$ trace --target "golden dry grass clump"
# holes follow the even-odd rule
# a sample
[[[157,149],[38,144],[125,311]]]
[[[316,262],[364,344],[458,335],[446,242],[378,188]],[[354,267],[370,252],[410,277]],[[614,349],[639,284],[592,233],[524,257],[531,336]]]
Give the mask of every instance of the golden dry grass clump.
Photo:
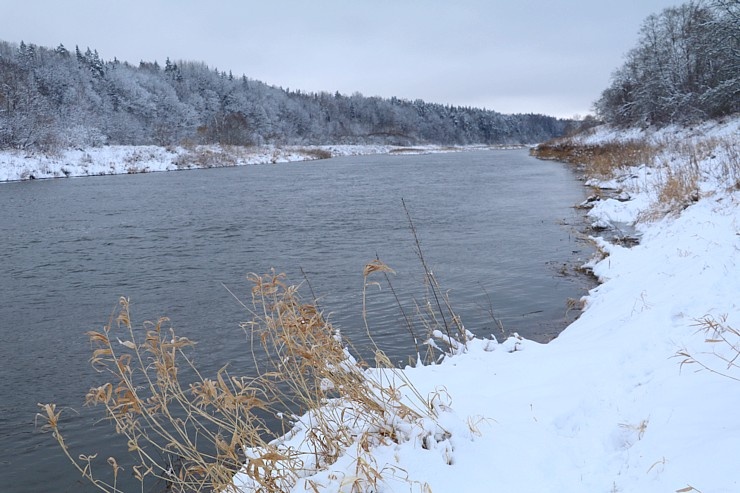
[[[230,376],[224,367],[214,378],[203,377],[197,371],[186,351],[195,344],[187,338],[177,336],[173,328],[164,329],[167,319],[163,318],[154,323],[145,323],[142,329],[136,330],[131,322],[129,301],[122,297],[112,322],[101,331],[87,332],[93,347],[91,363],[94,368],[107,376],[108,381],[88,392],[85,404],[103,406],[118,435],[125,438],[129,451],[135,455],[137,463],[133,468],[133,476],[143,483],[145,479],[154,478],[161,480],[175,491],[219,491],[228,489],[233,475],[243,461],[243,445],[254,441],[261,442],[268,431],[255,411],[269,407],[262,389],[249,378]],[[118,491],[117,482],[120,467],[112,457],[107,461],[113,469],[113,480],[107,482],[100,479],[92,461],[95,455],[81,455],[75,460],[65,442],[59,427],[59,413],[55,413],[55,404],[42,405],[46,423],[64,452],[84,476],[103,491]],[[196,377],[194,382],[186,386],[181,384],[183,370],[191,371]],[[170,460],[158,460],[162,456]]]
[[[531,152],[535,157],[566,162],[583,166],[585,172],[589,177],[607,179],[613,178],[619,171],[631,166],[651,163],[662,150],[662,146],[641,139],[621,141],[612,140],[597,144],[583,144],[570,137],[565,137],[548,141],[533,148]]]
[[[652,200],[651,206],[638,217],[639,221],[652,221],[679,212],[700,199],[700,186],[703,180],[712,181],[714,189],[740,189],[740,143],[734,137],[710,137],[699,135],[684,136],[667,133],[659,136],[647,134],[640,137],[621,140],[606,140],[595,144],[585,143],[583,134],[550,140],[532,149],[531,154],[538,158],[556,160],[579,165],[588,179],[610,180],[618,177],[618,182],[629,176],[628,168],[645,165],[649,177],[637,185],[642,190],[627,190],[627,192],[646,191],[650,193]]]
[[[416,393],[401,371],[393,369],[388,358],[376,350],[376,364],[386,367],[379,378],[351,354],[347,345],[315,304],[301,301],[297,286],[287,284],[284,274],[251,275],[251,302],[243,302],[253,318],[242,325],[252,343],[251,351],[258,374],[251,377],[231,375],[225,366],[213,376],[201,375],[189,354],[195,342],[177,335],[164,318],[136,329],[131,320],[129,300],[122,298],[111,322],[100,331],[87,332],[93,347],[91,365],[107,378],[103,384],[89,390],[85,403],[103,407],[117,434],[122,436],[136,460],[132,475],[142,484],[151,479],[161,480],[171,491],[237,491],[233,478],[237,470],[258,491],[272,492],[289,490],[299,478],[336,461],[349,447],[358,445],[357,466],[359,483],[369,488],[381,478],[367,453],[374,445],[407,440],[408,424],[437,417],[431,402]],[[107,460],[113,478],[103,481],[94,455],[74,455],[61,433],[60,414],[55,404],[43,404],[39,415],[62,449],[82,475],[103,491],[117,492],[121,467],[114,457]],[[299,447],[280,446],[284,430],[269,429],[266,419],[292,427],[302,415],[308,416],[310,427]],[[365,269],[365,284],[371,274],[392,272],[384,263],[374,260]],[[406,387],[405,397],[398,391],[401,386]]]

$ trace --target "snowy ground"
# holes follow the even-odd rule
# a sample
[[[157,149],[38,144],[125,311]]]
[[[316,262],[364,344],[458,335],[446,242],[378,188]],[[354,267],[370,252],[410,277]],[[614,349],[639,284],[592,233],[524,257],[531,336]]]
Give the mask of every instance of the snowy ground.
[[[724,336],[732,345],[740,342],[731,332],[705,334],[699,324],[704,319],[740,330],[740,192],[721,170],[729,162],[739,165],[728,142],[737,141],[740,120],[693,129],[668,129],[656,134],[628,134],[663,142],[722,141],[698,163],[701,197],[679,213],[636,223],[641,244],[628,248],[596,240],[606,256],[590,263],[601,284],[586,297],[582,316],[547,346],[514,337],[502,342],[475,340],[439,365],[408,368],[399,372],[369,370],[369,378],[394,382],[410,406],[420,403],[412,389],[432,404],[432,411],[409,417],[390,405],[386,423],[395,433],[378,436],[359,419],[346,422],[356,439],[332,464],[303,455],[303,470],[292,491],[461,492],[740,492],[740,423],[734,414],[740,405],[740,370],[719,359],[736,355],[724,342],[709,342]],[[594,222],[634,223],[641,212],[655,207],[656,189],[668,174],[667,168],[687,165],[672,147],[652,163],[624,170],[617,178],[601,185],[620,189],[622,200],[599,200],[589,213]],[[305,415],[292,434],[274,444],[284,451],[309,451],[312,415]],[[622,137],[603,129],[589,138],[591,142]],[[724,376],[687,362],[687,353]],[[237,476],[245,492],[256,485],[244,474]]]
[[[269,146],[247,148],[213,145],[188,147],[130,146],[106,146],[94,148],[61,150],[52,154],[47,154],[30,151],[0,151],[0,182],[36,179],[155,172],[215,167],[292,162],[318,159],[324,157],[396,153],[410,154],[415,153],[448,152],[470,148],[451,147],[430,145],[409,147],[378,145],[344,145],[275,147]]]

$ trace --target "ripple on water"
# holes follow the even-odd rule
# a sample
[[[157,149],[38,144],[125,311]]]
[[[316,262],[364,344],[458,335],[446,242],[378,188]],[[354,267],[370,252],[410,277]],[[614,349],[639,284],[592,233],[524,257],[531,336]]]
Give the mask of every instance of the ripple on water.
[[[23,493],[53,488],[58,491],[96,491],[78,484],[78,475],[53,446],[51,438],[34,430],[35,404],[52,400],[80,411],[66,413],[65,426],[76,452],[126,455],[125,447],[113,448],[109,430],[93,409],[81,407],[86,389],[100,378],[88,368],[89,346],[83,332],[106,325],[119,296],[129,296],[137,322],[167,315],[179,332],[199,341],[195,355],[207,374],[229,361],[242,366],[248,362],[239,323],[249,317],[226,289],[248,301],[247,272],[286,271],[294,282],[302,282],[305,272],[323,308],[345,336],[363,341],[364,328],[361,318],[362,267],[377,255],[398,272],[391,279],[406,312],[414,313],[414,302],[424,298],[424,279],[401,200],[409,206],[427,260],[468,329],[482,336],[499,333],[490,311],[509,329],[543,341],[554,336],[565,323],[565,299],[583,295],[583,283],[557,276],[547,264],[572,261],[575,240],[561,222],[579,223],[571,205],[585,200],[584,188],[568,168],[556,163],[533,160],[525,151],[489,151],[415,156],[374,156],[334,159],[307,163],[113,177],[4,185],[0,199],[3,218],[0,256],[5,274],[0,277],[0,361],[0,475],[7,493]],[[379,343],[394,361],[404,361],[414,347],[390,289],[368,289],[369,321]]]

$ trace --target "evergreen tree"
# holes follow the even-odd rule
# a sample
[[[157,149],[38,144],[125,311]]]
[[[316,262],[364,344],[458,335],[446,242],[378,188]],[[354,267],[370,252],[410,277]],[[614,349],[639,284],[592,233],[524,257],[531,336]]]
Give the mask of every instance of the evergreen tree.
[[[66,58],[70,56],[70,55],[69,51],[65,48],[63,44],[60,43],[56,49],[55,48],[55,53],[58,55]]]

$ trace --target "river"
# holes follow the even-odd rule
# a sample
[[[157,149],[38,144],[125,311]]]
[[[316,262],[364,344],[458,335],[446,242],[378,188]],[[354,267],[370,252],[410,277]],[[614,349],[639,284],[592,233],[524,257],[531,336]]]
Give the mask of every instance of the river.
[[[511,332],[547,342],[569,322],[565,300],[585,295],[586,282],[562,269],[588,258],[591,249],[575,232],[582,218],[571,206],[585,199],[586,190],[566,165],[531,158],[524,149],[439,154],[362,156],[298,163],[176,172],[7,183],[0,185],[0,362],[0,490],[10,493],[89,491],[50,437],[33,425],[38,402],[55,402],[66,409],[63,427],[75,454],[99,451],[102,458],[115,451],[108,424],[97,422],[96,412],[82,406],[86,390],[100,380],[88,363],[91,349],[84,333],[104,326],[120,296],[129,296],[135,323],[167,315],[179,333],[199,342],[194,355],[203,372],[212,374],[227,361],[248,372],[247,350],[239,323],[250,317],[228,291],[245,300],[249,294],[246,274],[282,270],[297,284],[307,278],[329,319],[357,344],[362,345],[361,302],[364,264],[378,256],[396,271],[391,282],[405,305],[424,295],[424,274],[415,253],[415,243],[401,200],[405,200],[427,261],[467,328],[479,336],[500,335],[491,313]],[[369,320],[376,340],[395,362],[406,362],[414,347],[388,289],[369,288]]]

